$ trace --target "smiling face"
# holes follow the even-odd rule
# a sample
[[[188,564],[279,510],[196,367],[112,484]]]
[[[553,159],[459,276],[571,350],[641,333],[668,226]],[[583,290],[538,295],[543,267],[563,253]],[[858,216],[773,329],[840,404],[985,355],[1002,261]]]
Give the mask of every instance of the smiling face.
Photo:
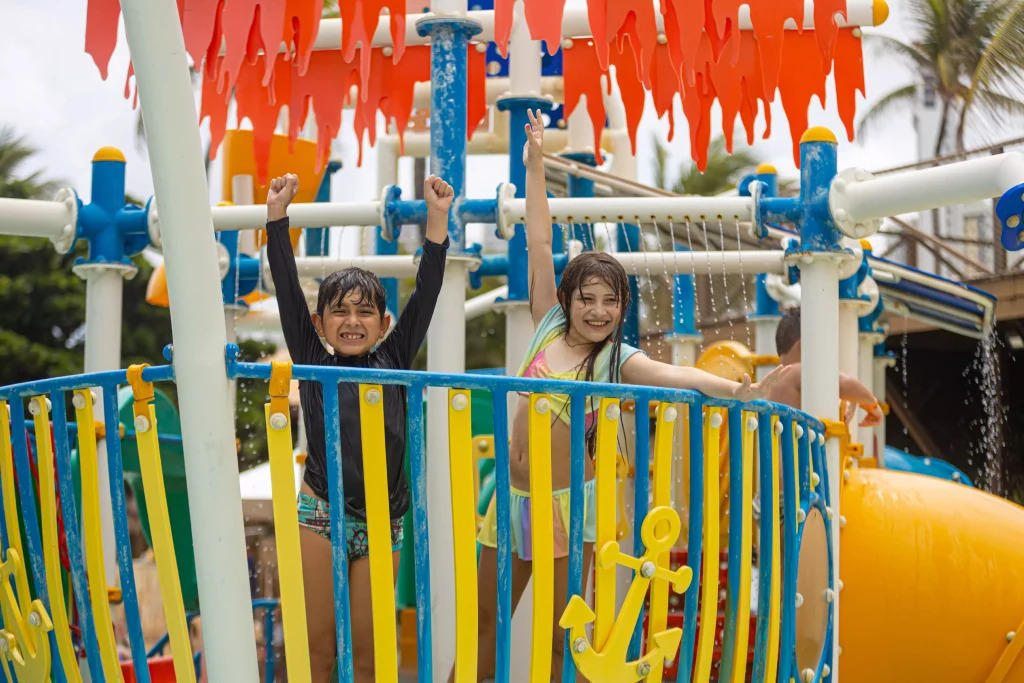
[[[360,290],[351,290],[342,298],[331,303],[325,307],[322,314],[313,314],[313,320],[318,332],[334,350],[337,355],[346,356],[357,356],[366,354],[383,339],[390,325],[390,315],[381,316],[377,307]]]
[[[606,340],[615,330],[621,318],[622,309],[621,300],[615,291],[601,278],[593,277],[585,281],[572,297],[570,312],[570,329],[573,336],[579,337],[578,341],[596,344]]]

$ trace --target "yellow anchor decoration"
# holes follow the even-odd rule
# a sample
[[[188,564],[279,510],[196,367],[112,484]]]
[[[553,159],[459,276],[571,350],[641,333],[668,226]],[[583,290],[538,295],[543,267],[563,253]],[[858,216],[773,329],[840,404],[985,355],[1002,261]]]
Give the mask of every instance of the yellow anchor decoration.
[[[610,634],[601,652],[597,652],[588,642],[585,627],[595,620],[595,614],[579,595],[573,597],[559,621],[561,627],[570,631],[571,650],[578,670],[586,679],[606,683],[634,683],[646,677],[656,665],[675,658],[682,636],[682,629],[674,628],[649,636],[653,644],[645,656],[634,662],[626,662],[626,653],[651,581],[656,578],[668,581],[675,593],[683,593],[691,583],[692,569],[684,566],[673,572],[657,565],[658,558],[672,547],[679,533],[681,523],[677,512],[669,507],[655,507],[642,524],[641,536],[647,549],[641,558],[633,558],[621,553],[617,542],[606,543],[598,553],[597,562],[604,570],[617,564],[634,569],[636,573]]]
[[[43,683],[49,680],[51,656],[47,633],[54,628],[42,602],[38,599],[31,602],[26,609],[22,609],[11,585],[10,577],[23,577],[26,570],[16,549],[8,548],[7,559],[0,567],[0,599],[6,608],[4,613],[12,615],[11,623],[6,623],[0,633],[0,658],[7,680],[17,680],[21,683]],[[12,665],[15,678],[11,676]]]

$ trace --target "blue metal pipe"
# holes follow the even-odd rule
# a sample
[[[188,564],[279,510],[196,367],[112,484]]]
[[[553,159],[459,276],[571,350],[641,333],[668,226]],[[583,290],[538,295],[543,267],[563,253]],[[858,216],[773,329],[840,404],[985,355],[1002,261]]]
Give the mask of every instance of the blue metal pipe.
[[[325,256],[329,247],[329,228],[308,228],[304,231],[307,256]],[[315,199],[316,202],[331,202],[331,178],[343,165],[338,161],[332,159],[328,163]]]
[[[673,301],[673,336],[695,336],[699,335],[696,325],[696,305],[693,275],[677,274],[674,278]],[[678,244],[674,246],[676,252],[688,252],[688,248]]]
[[[841,250],[839,232],[833,222],[829,205],[829,192],[832,180],[837,172],[837,145],[833,136],[832,141],[812,140],[803,141],[800,146],[801,168],[800,196],[799,200],[801,211],[796,215],[801,216],[800,225],[801,234],[800,247],[801,252],[816,251],[834,252]]]
[[[567,189],[567,196],[571,198],[585,198],[594,196],[594,181],[587,178],[578,177],[570,174],[568,178]],[[591,251],[595,249],[593,230],[592,225],[582,224],[573,224],[569,226],[570,232],[570,239],[579,240],[583,245],[583,251]],[[593,167],[597,167],[596,156],[592,153],[570,153],[561,155],[565,158],[583,165]]]
[[[802,214],[802,207],[799,197],[765,197],[760,200],[760,206],[762,218],[765,223],[779,222],[795,224],[800,221]]]
[[[453,255],[465,254],[465,227],[459,208],[465,197],[465,168],[466,164],[468,44],[470,37],[482,31],[480,24],[472,20],[448,17],[421,20],[417,25],[418,35],[431,37],[431,89],[430,122],[431,138],[430,169],[432,173],[446,180],[454,189],[455,199],[449,212],[449,253]]]
[[[473,199],[465,198],[460,207],[460,213],[464,224],[495,224],[497,221],[497,202],[496,198],[484,199]]]
[[[623,343],[639,348],[639,322],[640,294],[638,284],[638,278],[633,275],[629,275],[629,283],[631,303],[628,310],[624,311],[625,317],[623,331]],[[642,236],[639,226],[630,224],[618,224],[617,235],[617,250],[621,252],[634,252],[639,251],[640,243]]]

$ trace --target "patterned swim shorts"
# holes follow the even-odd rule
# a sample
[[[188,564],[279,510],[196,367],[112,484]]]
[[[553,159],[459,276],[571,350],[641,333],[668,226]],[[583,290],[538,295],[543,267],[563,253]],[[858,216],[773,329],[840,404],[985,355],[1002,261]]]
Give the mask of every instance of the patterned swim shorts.
[[[330,527],[330,508],[327,502],[300,492],[297,505],[299,525],[310,529],[329,541],[331,540]],[[345,526],[347,555],[350,562],[369,557],[368,538],[368,528],[365,521],[346,517],[344,521]],[[404,536],[403,520],[391,520],[391,534],[392,552],[397,552],[402,548]]]

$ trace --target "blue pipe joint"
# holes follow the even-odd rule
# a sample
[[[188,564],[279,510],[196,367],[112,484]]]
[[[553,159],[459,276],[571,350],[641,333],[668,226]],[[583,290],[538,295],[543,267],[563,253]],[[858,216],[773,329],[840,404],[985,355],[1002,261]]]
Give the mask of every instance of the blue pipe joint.
[[[384,188],[381,195],[382,209],[381,207],[382,220],[380,225],[382,238],[390,242],[398,239],[403,224],[419,224],[419,221],[414,218],[418,209],[415,205],[422,204],[422,220],[425,224],[426,214],[425,201],[401,202],[401,188],[397,185],[389,185]]]
[[[806,131],[801,139],[800,150],[801,171],[800,190],[801,218],[800,222],[801,238],[801,253],[842,251],[839,232],[834,222],[829,204],[831,183],[837,173],[837,139],[831,131],[822,127],[815,127]]]
[[[863,334],[874,333],[882,333],[882,326],[876,326],[876,322],[884,311],[884,304],[880,296],[878,302],[872,311],[866,315],[858,318],[858,332]]]
[[[1017,251],[1024,248],[1024,243],[1022,233],[1024,229],[1024,183],[1020,183],[1004,193],[997,203],[996,208],[996,214],[1002,228],[1000,239],[1002,246],[1009,251]]]
[[[738,185],[738,195],[744,197],[752,197],[754,201],[754,232],[761,239],[768,237],[766,222],[771,222],[763,204],[765,199],[778,197],[778,184],[777,171],[774,167],[767,164],[762,164],[756,169],[755,173],[744,177]]]
[[[416,28],[419,36],[431,36],[431,80],[430,125],[431,135],[430,172],[446,180],[453,188],[455,197],[449,212],[449,254],[459,256],[465,251],[465,227],[458,212],[465,195],[468,82],[468,60],[467,49],[471,37],[481,32],[483,28],[478,22],[464,18],[431,16],[417,21]]]
[[[97,151],[92,162],[92,202],[84,205],[77,196],[78,218],[75,231],[77,239],[86,239],[89,244],[88,259],[76,259],[76,264],[113,263],[132,266],[131,257],[139,253],[150,244],[149,223],[149,209],[152,199],[145,208],[125,203],[125,158],[117,148],[105,147]]]

